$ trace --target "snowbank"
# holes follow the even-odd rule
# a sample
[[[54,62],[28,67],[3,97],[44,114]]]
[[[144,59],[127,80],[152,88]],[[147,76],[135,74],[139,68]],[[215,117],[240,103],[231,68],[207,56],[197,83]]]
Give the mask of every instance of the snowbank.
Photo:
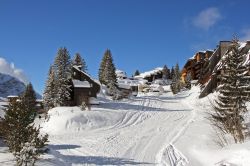
[[[204,98],[198,100],[199,91],[200,91],[199,87],[194,87],[190,90],[190,94],[184,101],[192,107],[195,115],[192,123],[188,127],[184,134],[180,138],[180,139],[176,141],[175,146],[182,151],[183,154],[188,158],[189,162],[192,166],[209,166],[213,165],[220,166],[250,166],[250,142],[249,137],[244,144],[238,144],[232,143],[223,148],[219,145],[216,133],[213,127],[208,119],[208,113],[212,110],[211,103],[214,99],[216,94],[211,94]]]
[[[66,133],[75,132],[81,132],[79,131],[94,129],[101,128],[113,125],[119,121],[123,115],[123,113],[119,113],[116,111],[110,111],[106,110],[103,113],[104,109],[97,109],[89,111],[83,111],[78,107],[57,107],[52,109],[51,109],[48,114],[49,116],[49,120],[43,124],[42,125],[44,131],[48,133],[52,133],[54,135],[58,135]]]

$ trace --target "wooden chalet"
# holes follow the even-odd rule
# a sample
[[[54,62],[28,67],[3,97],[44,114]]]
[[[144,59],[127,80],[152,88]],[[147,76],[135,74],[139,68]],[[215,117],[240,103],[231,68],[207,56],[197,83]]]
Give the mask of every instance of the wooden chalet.
[[[149,71],[139,74],[141,75],[135,76],[133,77],[136,79],[144,79],[148,81],[150,83],[151,83],[155,80],[158,79],[162,79],[163,77],[163,70],[162,72],[163,68],[161,67],[159,67],[152,70],[153,71]]]
[[[202,52],[201,51],[196,53],[193,57],[188,60],[184,66],[181,72],[181,78],[183,82],[184,82],[188,81],[186,80],[188,75],[192,78],[189,79],[194,80],[198,80],[202,77],[204,73],[204,69],[208,64],[209,59],[213,53],[213,51],[209,50]]]
[[[70,79],[71,89],[71,96],[70,105],[75,106],[80,105],[84,102],[89,104],[89,100],[91,97],[95,97],[96,98],[100,90],[100,84],[98,83],[94,80],[86,73],[81,70],[81,66],[73,66],[72,69],[72,78]]]

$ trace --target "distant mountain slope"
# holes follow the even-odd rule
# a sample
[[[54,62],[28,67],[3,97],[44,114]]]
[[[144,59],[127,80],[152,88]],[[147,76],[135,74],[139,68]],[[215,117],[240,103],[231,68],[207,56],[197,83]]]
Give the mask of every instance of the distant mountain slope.
[[[16,78],[6,74],[0,73],[0,97],[6,97],[10,95],[18,95],[22,93],[25,89],[25,84]]]

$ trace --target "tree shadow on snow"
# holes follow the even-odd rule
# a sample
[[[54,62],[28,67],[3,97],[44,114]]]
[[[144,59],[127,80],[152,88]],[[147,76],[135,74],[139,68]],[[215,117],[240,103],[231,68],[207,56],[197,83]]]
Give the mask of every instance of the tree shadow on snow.
[[[112,101],[105,103],[101,103],[101,105],[95,107],[107,109],[122,110],[140,111],[156,111],[160,112],[173,111],[191,111],[191,109],[181,109],[183,110],[177,109],[168,109],[158,108],[150,106],[150,104],[144,103],[143,104],[143,100],[141,104],[142,105],[136,105],[128,103],[122,102],[118,102]],[[157,102],[153,100],[152,100],[152,102]],[[158,100],[157,98],[156,100]]]
[[[58,165],[67,166],[71,166],[72,164],[87,165],[149,165],[147,164],[154,165],[151,163],[143,162],[139,162],[132,160],[134,159],[118,158],[114,157],[96,156],[85,156],[69,155],[63,154],[58,151],[59,150],[68,149],[66,150],[75,149],[79,147],[80,146],[74,145],[49,145],[50,149],[49,154],[55,157],[52,159],[44,159],[39,161],[39,163],[43,164]],[[79,154],[82,152],[75,151]]]
[[[82,146],[74,145],[70,145],[65,144],[61,145],[51,145],[47,146],[49,147],[49,149],[57,150],[70,149],[74,149],[79,148]]]

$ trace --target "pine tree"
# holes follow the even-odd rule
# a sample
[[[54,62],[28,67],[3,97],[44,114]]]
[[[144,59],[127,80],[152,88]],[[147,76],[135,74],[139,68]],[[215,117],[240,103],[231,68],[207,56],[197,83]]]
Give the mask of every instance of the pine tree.
[[[139,70],[136,70],[134,74],[134,76],[136,76],[140,75],[140,74]]]
[[[106,63],[104,71],[104,80],[106,84],[110,91],[111,96],[112,95],[115,95],[117,91],[117,87],[116,82],[117,84],[117,79],[115,71],[116,71],[115,64],[114,66],[112,55],[110,50],[108,55],[107,53],[106,59]]]
[[[213,115],[211,119],[213,123],[222,133],[226,133],[231,134],[234,139],[235,143],[244,142],[246,135],[246,131],[247,129],[244,120],[244,114],[247,112],[246,101],[249,101],[250,91],[250,78],[248,75],[249,70],[244,64],[244,56],[239,49],[239,44],[237,39],[233,39],[231,46],[224,57],[222,58],[223,64],[222,71],[220,77],[220,84],[217,88],[219,93],[216,100],[215,99],[214,112],[210,115]]]
[[[170,73],[168,72],[170,72],[167,66],[165,64],[162,71],[163,77],[163,79],[166,79],[164,80],[169,79],[170,75]]]
[[[55,102],[55,106],[63,106],[67,105],[67,102],[70,98],[70,89],[69,80],[71,76],[71,63],[69,54],[68,50],[64,47],[65,48],[60,48],[57,53],[57,55],[55,59],[53,67],[55,74],[55,90],[57,93],[56,92]]]
[[[111,52],[108,48],[105,52],[100,65],[98,74],[100,83],[102,84],[106,84],[104,76],[105,74],[104,75],[105,71],[106,65],[108,57],[109,56],[111,55]]]
[[[115,64],[114,66],[112,55],[110,50],[108,48],[105,52],[101,62],[98,75],[99,75],[99,79],[102,84],[106,85],[109,89],[109,93],[113,96],[115,96],[115,94],[118,94],[117,83],[117,77],[115,71],[116,71]]]
[[[23,101],[25,100],[28,101],[25,97],[22,97],[24,100],[16,101],[12,101],[10,102],[8,107],[5,112],[4,118],[2,120],[3,138],[10,151],[11,152],[12,152],[16,159],[17,165],[21,166],[22,165],[26,165],[29,163],[34,164],[40,154],[44,152],[44,148],[48,140],[48,136],[47,134],[43,136],[40,135],[40,127],[36,128],[33,123],[34,119],[33,118],[33,122],[30,117],[32,116],[33,112],[29,107],[26,102]],[[27,144],[31,143],[32,141],[32,147],[28,147],[34,149],[33,153],[31,153],[27,151],[25,152],[24,148],[26,148]],[[24,159],[23,156],[27,156]]]
[[[180,92],[181,88],[180,75],[179,67],[178,62],[175,66],[173,74],[172,82],[171,87],[172,92],[175,94],[179,92]]]
[[[175,71],[174,67],[172,67],[171,70],[170,75],[170,79],[173,79]]]
[[[55,107],[55,99],[56,95],[55,86],[55,74],[53,69],[51,65],[50,67],[47,80],[45,88],[43,95],[43,102],[45,110],[49,111],[48,110]]]
[[[81,57],[80,53],[76,53],[74,58],[72,62],[72,65],[75,66],[80,66],[82,71],[86,73],[87,73],[87,66],[85,61],[84,58]]]
[[[29,122],[33,122],[37,113],[36,110],[36,94],[31,83],[29,83],[26,87],[25,91],[23,93],[20,98],[20,99],[27,109],[27,112],[28,110],[30,115],[29,118],[31,118],[26,120]]]

